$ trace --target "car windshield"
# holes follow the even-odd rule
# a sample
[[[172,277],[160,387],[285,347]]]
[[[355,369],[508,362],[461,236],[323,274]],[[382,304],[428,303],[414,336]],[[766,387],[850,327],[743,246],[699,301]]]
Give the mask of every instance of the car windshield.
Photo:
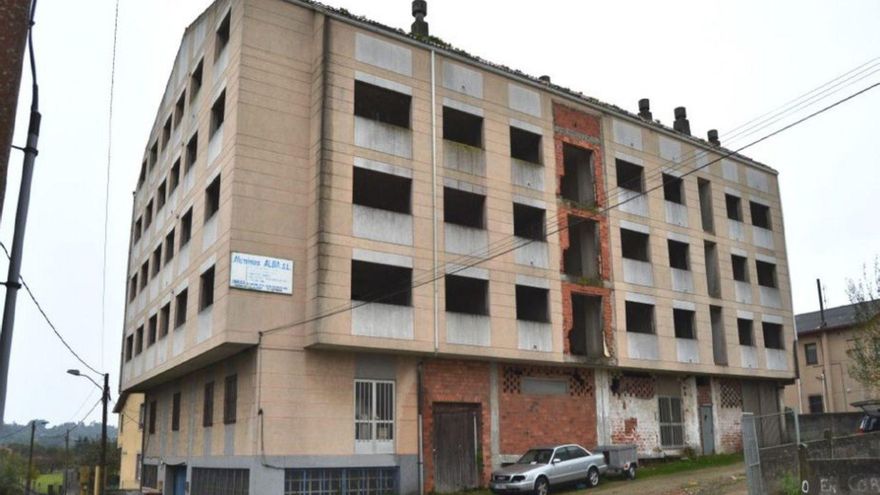
[[[547,464],[550,462],[553,451],[550,449],[533,449],[526,452],[517,462],[517,464]]]

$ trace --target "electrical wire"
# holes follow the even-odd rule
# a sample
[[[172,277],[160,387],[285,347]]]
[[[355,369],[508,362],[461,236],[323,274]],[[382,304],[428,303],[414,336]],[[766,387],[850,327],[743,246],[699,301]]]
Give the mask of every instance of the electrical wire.
[[[102,369],[104,366],[106,311],[106,286],[107,264],[108,235],[109,227],[109,205],[111,170],[112,134],[112,126],[115,80],[115,75],[118,29],[119,7],[119,0],[116,0],[113,37],[111,69],[108,114],[108,128],[106,178],[105,181],[105,207],[103,249],[102,278],[101,321],[101,355],[100,360]]]
[[[429,280],[394,291],[372,299],[351,303],[325,313],[297,321],[263,330],[258,333],[264,335],[314,322],[356,309],[367,304],[377,302],[428,284],[440,278],[460,272],[530,244],[537,241],[530,239],[524,239],[520,243],[504,250],[438,276],[433,276]],[[822,108],[732,151],[728,151],[719,157],[682,174],[676,180],[692,174],[722,160],[738,154],[742,151],[801,124],[873,89],[880,86],[879,82],[868,86],[850,95]],[[665,181],[615,204],[602,208],[598,213],[605,213],[637,198],[643,196],[666,185]],[[562,231],[589,220],[585,219],[579,219],[575,222],[566,224],[553,231],[545,233],[545,237]]]
[[[76,352],[73,349],[59,332],[46,313],[25,281],[20,275],[19,279],[29,296],[55,335],[73,356],[82,364],[87,368],[97,374],[103,375],[103,373],[94,368],[89,364]],[[0,241],[0,246],[8,259],[10,255],[5,245]]]
[[[100,405],[102,402],[100,398],[83,417],[71,427],[69,428],[63,433],[51,435],[43,436],[42,439],[47,439],[63,437],[67,435],[76,429],[80,426],[84,424],[85,420],[92,414],[99,404]]]
[[[5,434],[2,436],[0,436],[0,441],[5,440],[3,439],[9,438],[18,434],[30,427],[30,422],[29,422],[18,429],[10,433]]]

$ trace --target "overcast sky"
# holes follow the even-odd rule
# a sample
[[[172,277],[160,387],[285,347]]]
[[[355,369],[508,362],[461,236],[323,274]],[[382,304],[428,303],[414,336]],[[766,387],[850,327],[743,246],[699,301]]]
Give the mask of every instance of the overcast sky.
[[[550,74],[554,82],[636,112],[638,98],[650,97],[655,118],[671,125],[675,106],[687,106],[693,134],[703,137],[710,128],[720,129],[723,144],[745,144],[748,140],[725,143],[725,132],[880,55],[880,1],[834,1],[619,1],[608,2],[545,0],[540,2],[429,0],[430,33],[477,56],[535,75]],[[101,290],[108,119],[114,1],[39,0],[35,39],[43,118],[22,273],[60,331],[90,364],[110,372],[116,397],[132,192],[148,136],[184,29],[210,2],[203,0],[122,0],[120,6],[113,124],[106,310],[102,344]],[[862,265],[880,254],[877,196],[880,191],[880,145],[878,120],[880,88],[750,150],[746,154],[779,170],[796,313],[818,309],[814,278],[822,278],[829,306],[846,304],[845,280],[860,275]],[[67,368],[81,367],[58,342],[23,291],[19,294],[6,420],[23,422],[36,417],[55,423],[82,418],[100,395],[89,381],[64,374]],[[395,27],[410,29],[410,0],[325,0],[331,4]],[[0,228],[0,239],[9,247],[20,178],[22,153],[14,151],[10,160],[9,185]],[[23,145],[30,99],[30,76],[23,79],[15,142]],[[879,72],[841,92],[841,96],[880,80]],[[0,264],[4,279],[8,264],[4,258]],[[100,421],[100,407],[88,419]]]

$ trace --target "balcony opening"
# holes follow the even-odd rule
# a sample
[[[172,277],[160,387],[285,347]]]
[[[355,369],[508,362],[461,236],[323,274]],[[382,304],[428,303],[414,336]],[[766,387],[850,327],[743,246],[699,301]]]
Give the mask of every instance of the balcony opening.
[[[644,170],[642,166],[633,164],[620,159],[616,159],[616,164],[617,186],[620,188],[636,192],[644,192]]]
[[[764,347],[770,349],[784,349],[782,325],[774,323],[762,322],[762,327],[764,342]]]
[[[478,148],[482,148],[483,118],[479,116],[464,112],[448,107],[443,107],[443,139]]]
[[[149,347],[154,344],[157,338],[158,328],[158,322],[157,315],[154,314],[149,318],[147,328],[147,336],[146,347]]]
[[[166,180],[163,180],[158,187],[156,197],[157,204],[156,208],[157,212],[161,210],[164,206],[166,202],[167,194],[167,184]]]
[[[173,228],[165,237],[165,255],[164,264],[167,265],[171,262],[174,256],[174,249],[175,243],[174,241],[175,237],[175,232]]]
[[[161,138],[161,147],[162,151],[167,150],[167,147],[170,140],[172,129],[172,115],[169,115],[163,127]]]
[[[412,306],[412,269],[408,268],[356,260],[351,261],[351,299],[357,301],[407,306]]]
[[[196,161],[198,157],[198,134],[196,131],[192,136],[188,142],[186,148],[186,160],[184,174],[189,174],[194,167]]]
[[[485,196],[452,188],[444,188],[444,222],[479,229],[485,229]]]
[[[733,277],[735,281],[744,282],[749,282],[748,272],[747,265],[747,258],[741,256],[735,255],[731,255],[731,259],[732,267]]]
[[[649,249],[649,235],[643,233],[621,228],[620,232],[621,236],[621,245],[623,258],[646,262],[650,262]]]
[[[186,323],[187,317],[188,293],[188,289],[184,289],[175,296],[175,328],[179,328]]]
[[[173,115],[173,127],[176,131],[183,119],[185,108],[186,90],[180,96],[176,103],[175,108]]]
[[[185,214],[181,216],[180,227],[180,241],[179,249],[182,249],[188,243],[191,238],[192,232],[192,208],[190,208]]]
[[[664,195],[664,200],[674,203],[684,205],[684,182],[681,178],[668,174],[663,173],[662,176]]]
[[[138,273],[134,273],[130,279],[128,295],[128,301],[131,302],[135,299],[138,291]]]
[[[169,302],[162,307],[160,311],[158,334],[158,339],[164,338],[167,334],[169,330],[170,326],[170,321],[171,303]]]
[[[218,175],[205,190],[205,221],[206,223],[218,212],[220,205],[220,175]]]
[[[226,102],[225,93],[225,89],[217,98],[211,108],[211,124],[209,136],[213,137],[217,131],[221,128],[225,120],[225,106]]]
[[[355,81],[355,93],[354,112],[357,116],[408,129],[410,128],[410,118],[411,96],[360,81]]]
[[[137,186],[138,189],[143,185],[146,179],[148,164],[147,160],[145,159],[140,170]]]
[[[741,222],[743,218],[742,208],[741,204],[741,200],[739,197],[728,194],[725,194],[726,208],[727,212],[727,216],[729,219]]]
[[[158,146],[158,142],[154,142],[150,149],[149,158],[149,170],[151,173],[158,161],[158,152],[159,150]]]
[[[141,266],[140,275],[140,288],[143,289],[147,284],[149,280],[149,261],[145,261]]]
[[[152,268],[151,273],[151,278],[154,278],[160,272],[161,266],[162,250],[162,246],[160,243],[155,249],[152,254],[152,259],[151,264]]]
[[[600,276],[600,252],[598,240],[598,222],[574,216],[568,216],[568,232],[569,244],[563,253],[563,268],[565,273],[571,276],[597,280]]]
[[[586,356],[592,358],[601,358],[604,354],[604,339],[602,319],[602,298],[598,296],[590,296],[578,294],[571,294],[573,326],[569,334],[569,346],[571,354]]]
[[[514,235],[518,237],[540,241],[543,241],[545,237],[545,210],[543,209],[518,203],[514,203],[513,207],[514,217]]]
[[[706,267],[707,284],[708,294],[712,297],[721,298],[721,288],[719,272],[719,264],[717,244],[710,241],[704,241],[704,252]]]
[[[153,216],[153,205],[154,203],[152,198],[147,204],[145,208],[145,211],[143,216],[144,220],[144,231],[152,224]]]
[[[690,310],[674,308],[673,311],[674,332],[676,338],[687,339],[696,339],[695,324],[694,322],[695,312]]]
[[[171,167],[168,179],[168,189],[169,195],[175,191],[179,184],[180,178],[180,166],[181,162],[179,157]]]
[[[714,232],[714,218],[712,204],[712,198],[711,185],[710,181],[698,177],[698,189],[701,215],[702,227],[704,231],[712,233]]]
[[[654,306],[651,304],[640,303],[631,301],[625,301],[626,323],[626,331],[634,333],[651,334],[655,334],[654,319]]]
[[[670,239],[668,241],[669,260],[671,268],[683,270],[690,270],[689,257],[689,244],[684,242],[677,241]]]
[[[190,78],[190,101],[192,102],[199,91],[202,85],[203,79],[203,59],[197,63],[195,70],[194,69]]]
[[[758,285],[765,287],[774,288],[778,288],[776,270],[776,265],[758,260],[756,260],[757,276]]]
[[[542,161],[541,159],[542,155],[541,150],[542,136],[516,127],[510,126],[510,149],[511,157],[517,159],[541,165]]]
[[[750,210],[752,222],[752,225],[763,229],[772,230],[771,225],[771,219],[770,208],[765,205],[751,201],[750,202]]]
[[[125,348],[125,361],[127,362],[131,360],[133,356],[133,335],[129,335],[126,337]]]
[[[134,224],[133,230],[133,234],[134,242],[137,243],[140,239],[142,235],[142,217],[138,217]]]
[[[135,333],[135,355],[140,355],[143,351],[144,345],[143,347],[144,339],[144,327],[140,325],[137,329]]]
[[[714,364],[726,366],[728,363],[726,338],[724,329],[722,308],[718,306],[710,306],[710,320],[712,332],[713,354]]]
[[[452,275],[445,275],[445,293],[446,311],[460,313],[476,315],[489,315],[488,294],[488,280]]]
[[[353,204],[405,214],[411,214],[411,179],[358,167],[355,167],[353,177]]]
[[[228,11],[216,31],[215,56],[219,56],[228,44],[230,36],[230,23],[231,11]]]
[[[200,281],[199,311],[202,311],[212,306],[214,301],[215,266],[212,266],[200,275]]]
[[[516,285],[515,293],[516,303],[516,316],[517,320],[550,323],[549,312],[549,303],[548,299],[549,291],[546,289],[520,285]]]
[[[753,321],[748,319],[738,318],[737,321],[738,334],[739,344],[743,346],[754,346],[753,327]]]
[[[561,179],[560,190],[564,199],[587,206],[594,206],[596,202],[595,186],[592,163],[592,151],[565,143],[563,143],[563,158],[564,174]]]

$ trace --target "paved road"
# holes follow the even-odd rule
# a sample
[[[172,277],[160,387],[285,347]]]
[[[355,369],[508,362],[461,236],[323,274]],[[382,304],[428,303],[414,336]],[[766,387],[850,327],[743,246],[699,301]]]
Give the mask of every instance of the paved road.
[[[716,468],[708,468],[687,472],[622,482],[611,482],[601,483],[596,490],[580,490],[569,492],[578,495],[596,494],[607,495],[628,495],[632,494],[645,495],[747,495],[744,464],[738,463],[733,465]]]

